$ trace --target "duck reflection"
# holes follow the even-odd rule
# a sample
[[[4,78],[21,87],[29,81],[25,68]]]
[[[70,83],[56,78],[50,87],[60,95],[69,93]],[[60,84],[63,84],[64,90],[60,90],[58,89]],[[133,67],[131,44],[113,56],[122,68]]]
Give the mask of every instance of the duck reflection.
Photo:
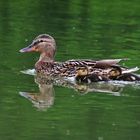
[[[32,102],[34,107],[39,108],[37,109],[44,111],[42,110],[46,110],[51,107],[54,103],[54,96],[55,98],[54,93],[55,95],[53,85],[52,83],[44,83],[46,84],[41,83],[39,85],[38,83],[39,91],[38,93],[22,92],[19,93],[19,94],[27,99]]]
[[[91,92],[94,93],[107,93],[116,96],[120,96],[123,89],[123,88],[122,84],[115,84],[108,82],[97,82],[90,84],[84,84],[76,82],[71,82],[60,78],[45,78],[39,75],[35,75],[34,78],[35,82],[38,86],[39,87],[39,91],[38,93],[24,92],[20,92],[19,94],[27,99],[31,102],[32,102],[33,106],[39,109],[40,110],[46,110],[51,107],[54,103],[55,95],[54,86],[59,86],[74,89],[78,94],[83,95]]]

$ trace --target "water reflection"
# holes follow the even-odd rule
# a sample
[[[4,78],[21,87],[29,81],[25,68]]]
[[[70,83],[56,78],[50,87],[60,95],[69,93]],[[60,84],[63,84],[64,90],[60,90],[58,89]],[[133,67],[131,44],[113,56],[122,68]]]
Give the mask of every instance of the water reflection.
[[[19,94],[27,99],[32,103],[34,107],[38,108],[40,110],[46,110],[52,106],[53,106],[55,97],[54,85],[55,86],[70,88],[76,91],[77,94],[84,95],[88,93],[106,93],[115,96],[121,96],[122,94],[123,89],[125,85],[121,83],[105,82],[100,82],[89,84],[81,84],[76,82],[72,82],[59,78],[45,78],[39,75],[34,75],[34,79],[35,83],[38,85],[39,91],[38,93],[24,92],[20,92]],[[29,72],[34,71],[32,70],[30,71],[26,71],[22,72],[25,74],[29,74],[33,75],[33,74]]]
[[[39,92],[37,93],[24,92],[20,92],[20,95],[24,97],[30,101],[31,101],[34,106],[35,107],[39,109],[40,110],[46,110],[54,104],[54,90],[53,85],[52,83],[48,84],[47,83],[45,84],[40,84],[38,85],[39,89]]]

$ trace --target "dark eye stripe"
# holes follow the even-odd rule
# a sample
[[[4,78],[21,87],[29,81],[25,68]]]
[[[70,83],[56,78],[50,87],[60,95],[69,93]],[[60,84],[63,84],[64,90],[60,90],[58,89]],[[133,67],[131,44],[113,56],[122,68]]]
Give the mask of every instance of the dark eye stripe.
[[[42,42],[48,42],[44,40],[38,40],[34,42],[33,41],[33,45],[36,45]]]

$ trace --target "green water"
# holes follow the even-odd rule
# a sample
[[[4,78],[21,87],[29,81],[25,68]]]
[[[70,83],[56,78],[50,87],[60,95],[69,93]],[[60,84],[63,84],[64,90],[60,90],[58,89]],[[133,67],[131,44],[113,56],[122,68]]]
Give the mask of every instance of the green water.
[[[39,56],[40,55],[34,53],[20,54],[19,50],[29,44],[36,35],[43,33],[47,33],[53,36],[56,40],[58,48],[55,59],[59,61],[64,61],[68,59],[81,58],[93,58],[97,59],[112,58],[130,58],[131,60],[122,63],[123,65],[131,67],[136,66],[140,66],[140,38],[140,2],[137,0],[114,0],[110,1],[98,0],[72,0],[74,1],[66,0],[52,0],[48,1],[44,0],[38,1],[29,0],[19,1],[20,0],[8,1],[0,0],[0,74],[0,96],[0,139],[5,140],[65,140],[69,139],[78,140],[140,140],[140,86],[134,85],[128,85],[122,86],[117,95],[113,93],[107,92],[106,93],[94,91],[85,94],[70,88],[59,86],[47,85],[46,90],[51,86],[50,95],[44,95],[46,99],[50,99],[47,103],[46,108],[41,109],[32,102],[19,95],[19,92],[24,91],[30,92],[35,94],[39,91],[38,86],[34,81],[35,80],[33,76],[23,74],[19,71],[28,69],[33,67]]]

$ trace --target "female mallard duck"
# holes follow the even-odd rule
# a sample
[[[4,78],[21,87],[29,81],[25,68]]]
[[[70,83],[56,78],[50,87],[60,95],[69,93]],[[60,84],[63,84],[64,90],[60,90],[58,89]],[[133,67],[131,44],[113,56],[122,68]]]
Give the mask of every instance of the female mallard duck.
[[[121,71],[121,73],[130,73],[138,70],[138,68],[128,69],[117,65],[122,59],[101,60],[97,61],[91,60],[69,60],[65,62],[56,62],[54,61],[54,57],[56,49],[56,44],[54,38],[47,34],[42,34],[38,36],[37,36],[29,46],[20,50],[20,52],[40,52],[41,54],[39,60],[36,62],[35,67],[36,72],[40,74],[40,73],[46,76],[51,76],[70,77],[75,77],[76,75],[77,68],[82,67],[84,67],[83,66],[88,68],[88,74],[92,73],[93,75],[94,73],[97,75],[97,79],[94,81],[100,81],[98,75],[102,76],[103,78],[105,74],[105,79],[112,79],[114,78],[113,74],[117,74],[113,71],[114,69],[114,67],[118,67]]]

